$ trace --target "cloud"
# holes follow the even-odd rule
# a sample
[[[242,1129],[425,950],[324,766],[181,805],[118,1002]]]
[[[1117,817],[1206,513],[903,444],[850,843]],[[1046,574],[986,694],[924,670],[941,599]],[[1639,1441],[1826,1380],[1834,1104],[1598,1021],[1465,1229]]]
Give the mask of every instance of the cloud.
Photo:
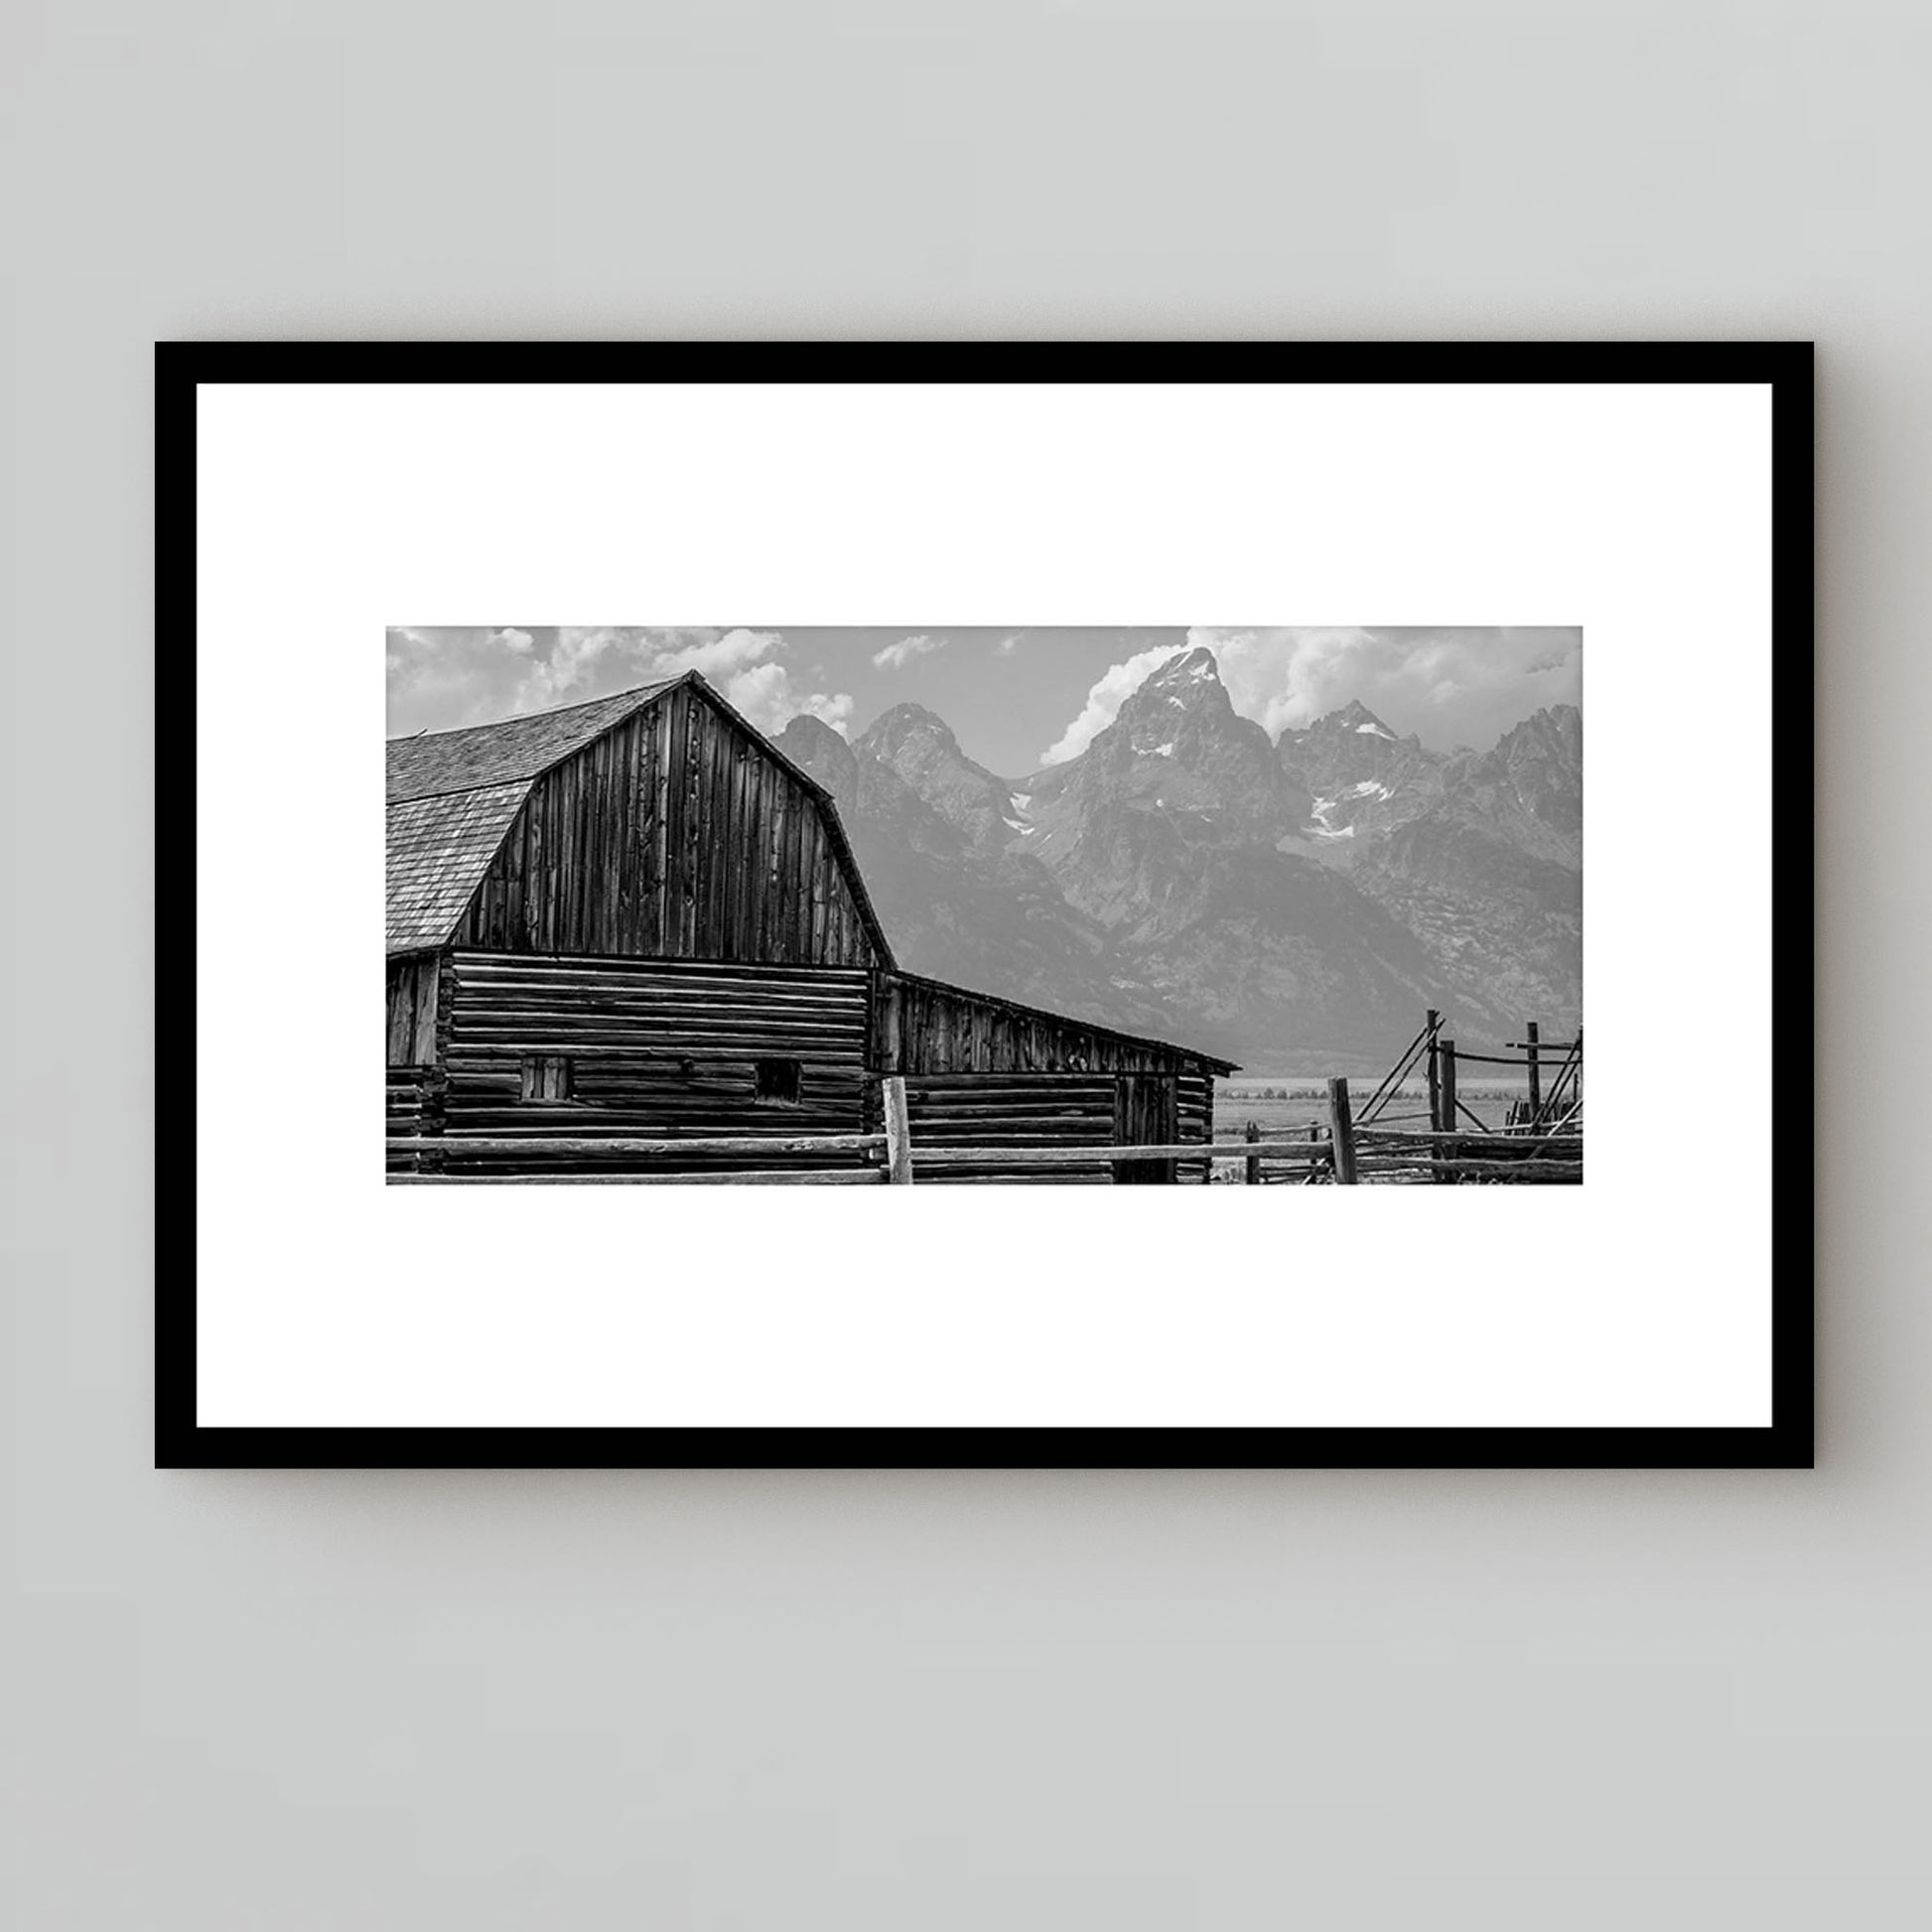
[[[627,682],[641,682],[645,674],[638,666],[632,675],[626,675],[634,655],[636,634],[618,627],[560,626],[547,657],[534,661],[511,695],[508,709],[515,714],[547,709],[621,689]]]
[[[713,678],[766,658],[784,647],[782,634],[775,631],[759,632],[740,627],[719,635],[709,636],[684,646],[658,650],[654,666],[661,671],[694,669]]]
[[[914,634],[886,646],[874,654],[872,661],[876,667],[884,669],[899,669],[913,659],[942,649],[948,641],[944,638],[925,634]]]
[[[1177,651],[1170,643],[1140,652],[1113,666],[1091,687],[1084,707],[1055,742],[1040,755],[1041,764],[1052,764],[1068,760],[1085,751],[1093,738],[1110,724],[1121,706],[1146,678]]]
[[[847,735],[855,703],[851,694],[812,694],[803,700],[799,708],[802,713],[816,717],[843,736]]]
[[[773,735],[799,714],[817,717],[844,736],[856,703],[849,694],[804,693],[794,690],[786,666],[773,660],[753,665],[729,678],[721,687],[722,695],[758,729]]]
[[[1541,706],[1581,700],[1582,632],[1575,628],[1483,627],[1328,627],[1192,628],[1186,643],[1213,649],[1232,707],[1276,736],[1358,698],[1400,734],[1415,732],[1437,750],[1464,743],[1484,749],[1516,722]],[[1112,721],[1121,703],[1173,649],[1165,645],[1113,665],[1091,688],[1083,708],[1041,759],[1049,764],[1075,757]]]
[[[782,660],[788,646],[781,631],[708,627],[561,626],[554,629],[505,627],[391,627],[386,636],[390,733],[441,730],[588,701],[695,669],[760,728],[775,730],[800,712],[819,717],[843,733],[855,708],[852,696],[798,685]]]
[[[996,653],[1003,656],[1012,656],[1026,634],[1024,630],[1010,633],[1000,639],[995,648]]]

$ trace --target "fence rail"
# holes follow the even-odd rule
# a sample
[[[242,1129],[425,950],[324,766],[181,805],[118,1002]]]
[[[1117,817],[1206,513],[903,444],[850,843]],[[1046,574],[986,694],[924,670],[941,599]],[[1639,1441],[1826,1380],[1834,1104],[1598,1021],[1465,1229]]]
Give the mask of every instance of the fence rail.
[[[1372,1109],[1391,1091],[1384,1082],[1356,1123],[1346,1078],[1327,1081],[1327,1131],[1312,1124],[1299,1136],[1263,1135],[1251,1121],[1243,1138],[1150,1144],[917,1146],[909,1127],[903,1076],[882,1079],[883,1133],[634,1137],[536,1132],[522,1136],[397,1133],[385,1142],[390,1161],[430,1156],[440,1164],[430,1171],[389,1173],[392,1183],[414,1185],[759,1184],[815,1185],[911,1184],[919,1172],[966,1178],[965,1170],[996,1168],[1015,1179],[1049,1179],[1055,1172],[1091,1177],[1129,1163],[1199,1164],[1208,1178],[1216,1163],[1240,1162],[1243,1182],[1261,1185],[1266,1163],[1291,1170],[1283,1178],[1352,1185],[1369,1178],[1581,1180],[1583,1148],[1581,1132],[1526,1134],[1446,1126],[1412,1129],[1375,1125]],[[605,1157],[644,1160],[749,1156],[766,1160],[813,1155],[858,1157],[858,1164],[829,1167],[621,1173],[449,1173],[439,1165],[453,1157]],[[1442,1117],[1453,1120],[1454,1086],[1450,1056]],[[1436,1016],[1413,1048],[1434,1044]]]
[[[820,1135],[790,1137],[724,1136],[720,1137],[645,1138],[621,1136],[590,1137],[533,1133],[514,1137],[453,1135],[391,1138],[387,1143],[391,1152],[452,1152],[486,1155],[512,1155],[535,1151],[556,1154],[619,1154],[634,1156],[703,1155],[754,1153],[765,1155],[872,1151],[887,1147],[886,1134]]]

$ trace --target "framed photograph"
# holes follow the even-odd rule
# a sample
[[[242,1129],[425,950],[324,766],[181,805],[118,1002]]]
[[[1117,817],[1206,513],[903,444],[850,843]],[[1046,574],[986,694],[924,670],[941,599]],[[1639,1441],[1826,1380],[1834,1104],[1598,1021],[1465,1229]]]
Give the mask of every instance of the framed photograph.
[[[157,357],[160,914],[157,1459],[160,1465],[1810,1465],[1812,1454],[1810,1227],[1812,346],[1780,344],[161,345]]]

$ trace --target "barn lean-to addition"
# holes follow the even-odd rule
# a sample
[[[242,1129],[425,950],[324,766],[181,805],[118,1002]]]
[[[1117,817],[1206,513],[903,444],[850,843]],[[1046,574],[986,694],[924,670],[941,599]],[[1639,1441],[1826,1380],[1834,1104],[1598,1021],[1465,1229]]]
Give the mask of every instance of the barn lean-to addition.
[[[475,1175],[785,1167],[784,1155],[652,1157],[546,1152],[545,1140],[799,1136],[876,1131],[882,1075],[904,1074],[914,1147],[1156,1145],[1211,1140],[1213,1080],[1229,1061],[948,985],[898,968],[829,795],[693,673],[586,704],[488,726],[396,740],[387,745],[387,1100],[390,1137],[418,1140],[424,1151],[391,1154],[391,1168]],[[1001,1168],[947,1168],[948,1178],[1039,1177],[1041,1170]],[[1126,1166],[1126,1179],[1176,1178],[1173,1163]],[[516,1152],[465,1152],[465,1142],[511,1140]]]

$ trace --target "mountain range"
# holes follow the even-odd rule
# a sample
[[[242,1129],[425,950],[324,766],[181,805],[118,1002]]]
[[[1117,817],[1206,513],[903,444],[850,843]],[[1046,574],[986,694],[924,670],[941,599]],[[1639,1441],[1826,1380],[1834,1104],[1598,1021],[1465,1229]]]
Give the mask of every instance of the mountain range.
[[[1359,701],[1276,737],[1235,711],[1210,650],[1197,646],[1160,664],[1077,758],[1010,781],[968,759],[944,719],[913,703],[893,707],[851,744],[814,717],[795,717],[775,742],[834,794],[881,917],[904,966],[997,994],[1221,1052],[1254,1071],[1368,1072],[1388,1065],[1435,1006],[1461,1044],[1499,1043],[1533,1018],[1555,1038],[1581,1024],[1582,719],[1573,705],[1529,716],[1487,751],[1435,752],[1394,731]]]

